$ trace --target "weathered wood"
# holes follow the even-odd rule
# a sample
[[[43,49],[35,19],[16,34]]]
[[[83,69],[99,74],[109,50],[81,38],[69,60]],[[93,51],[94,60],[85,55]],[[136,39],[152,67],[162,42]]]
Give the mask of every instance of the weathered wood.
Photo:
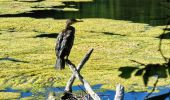
[[[55,97],[55,96],[54,92],[50,92],[48,95],[48,98],[45,100],[56,100]]]
[[[90,95],[93,99],[94,100],[100,100],[100,98],[92,89],[90,85],[83,77],[78,71],[73,63],[72,63],[68,60],[67,59],[66,64],[68,64],[68,65],[73,72],[75,74],[73,75],[77,77],[76,78],[80,80],[84,86],[86,90],[88,93],[89,95],[90,93]]]
[[[92,55],[93,49],[94,48],[90,49],[81,61],[77,67],[77,71],[80,72],[80,70],[81,70],[83,66],[90,57],[91,53]],[[72,92],[72,86],[76,77],[75,76],[74,72],[68,81],[66,86],[65,89],[66,92]]]
[[[117,86],[116,84],[116,92],[114,100],[123,100],[124,96],[124,87],[122,85],[118,84]]]

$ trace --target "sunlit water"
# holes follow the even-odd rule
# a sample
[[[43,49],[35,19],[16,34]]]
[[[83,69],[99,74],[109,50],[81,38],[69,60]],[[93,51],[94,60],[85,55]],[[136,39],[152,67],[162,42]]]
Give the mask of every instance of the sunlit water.
[[[147,92],[127,92],[126,94],[125,92],[124,99],[125,100],[144,100],[145,96],[149,93]],[[100,96],[101,100],[113,100],[115,95],[115,91],[113,90],[105,90],[101,92],[98,92],[96,93]],[[0,92],[9,92],[20,93],[21,95],[18,99],[24,98],[27,97],[33,96],[33,93],[29,91],[25,92],[24,92],[20,90],[16,90],[9,88],[5,89],[7,90],[3,90]],[[64,89],[65,88],[61,87],[59,88],[48,88],[43,92],[39,93],[41,94],[45,94],[43,95],[47,97],[47,96],[49,92],[63,93]],[[159,90],[159,92],[153,93],[150,97],[159,95],[163,94],[168,93],[170,92],[170,87],[165,86],[163,87],[157,87],[157,90]],[[92,89],[95,91],[100,91],[102,86],[102,84],[98,84],[94,86],[92,86]],[[82,89],[85,90],[83,86],[73,86],[73,92],[77,91],[81,91]],[[169,98],[164,99],[166,100],[170,100],[170,96]],[[36,96],[38,96],[37,94]]]

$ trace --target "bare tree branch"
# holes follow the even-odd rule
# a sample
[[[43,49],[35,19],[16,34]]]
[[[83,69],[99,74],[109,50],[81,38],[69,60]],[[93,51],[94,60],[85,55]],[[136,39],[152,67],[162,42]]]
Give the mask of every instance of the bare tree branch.
[[[124,96],[124,87],[122,85],[118,84],[117,86],[116,84],[116,93],[114,99],[115,100],[123,100]]]
[[[81,69],[86,62],[87,60],[88,62],[88,58],[89,60],[91,53],[92,55],[93,49],[93,48],[89,50],[82,60],[77,67],[77,71],[80,72]],[[66,88],[65,86],[65,91],[70,92],[72,92],[72,86],[76,77],[75,78],[74,72],[67,83]]]
[[[78,71],[73,63],[70,62],[72,61],[66,60],[66,62],[72,71],[73,71],[74,75],[75,77],[76,75],[76,78],[80,80],[84,86],[86,90],[88,93],[89,95],[90,93],[90,95],[93,99],[94,100],[100,100],[100,98],[92,89],[90,85],[83,77]]]

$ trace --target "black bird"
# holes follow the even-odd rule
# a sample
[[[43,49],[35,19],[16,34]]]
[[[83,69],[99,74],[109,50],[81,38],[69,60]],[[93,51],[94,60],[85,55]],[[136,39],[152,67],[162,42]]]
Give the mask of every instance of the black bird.
[[[55,49],[57,58],[55,66],[57,69],[61,70],[65,68],[65,60],[68,59],[69,54],[70,54],[71,49],[73,45],[74,40],[75,28],[72,26],[71,25],[78,22],[83,22],[80,20],[72,19],[68,19],[66,22],[66,26],[64,30],[59,34],[57,38],[56,45]]]

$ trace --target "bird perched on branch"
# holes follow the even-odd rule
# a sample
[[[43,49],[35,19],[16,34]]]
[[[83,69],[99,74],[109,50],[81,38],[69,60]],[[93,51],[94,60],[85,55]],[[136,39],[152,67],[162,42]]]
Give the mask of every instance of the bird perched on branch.
[[[73,45],[74,40],[75,28],[72,26],[71,25],[76,23],[78,22],[82,22],[82,20],[70,19],[69,18],[66,22],[66,25],[64,30],[59,34],[57,38],[56,45],[55,49],[57,58],[55,66],[57,69],[61,70],[65,68],[65,60],[68,59],[69,54],[70,54],[71,49]]]

